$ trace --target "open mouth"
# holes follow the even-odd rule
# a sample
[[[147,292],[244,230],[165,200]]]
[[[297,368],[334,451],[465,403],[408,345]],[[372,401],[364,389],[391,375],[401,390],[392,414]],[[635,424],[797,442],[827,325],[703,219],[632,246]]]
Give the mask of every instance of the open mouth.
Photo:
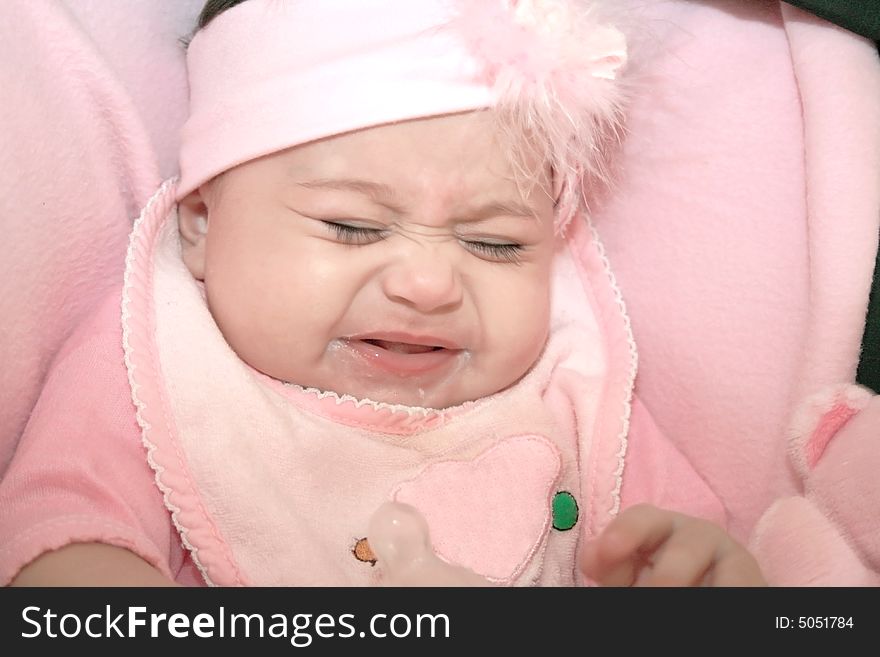
[[[405,354],[420,354],[443,350],[445,347],[438,346],[406,343],[389,341],[377,339],[364,339],[363,342],[394,353]]]
[[[381,338],[368,335],[345,338],[342,343],[351,352],[357,355],[361,363],[369,368],[370,372],[377,368],[398,376],[410,376],[436,374],[447,371],[457,363],[466,351],[455,343],[440,337],[381,334]]]

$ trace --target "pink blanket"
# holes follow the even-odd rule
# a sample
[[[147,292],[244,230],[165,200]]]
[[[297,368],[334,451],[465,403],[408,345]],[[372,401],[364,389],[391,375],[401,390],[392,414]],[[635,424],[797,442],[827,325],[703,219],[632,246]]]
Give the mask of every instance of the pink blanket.
[[[0,123],[3,127],[0,166],[5,173],[0,193],[0,220],[4,237],[0,244],[0,473],[5,471],[52,359],[65,337],[120,278],[130,224],[162,179],[176,170],[176,134],[186,112],[186,89],[182,49],[177,41],[194,23],[199,2],[192,0],[130,0],[125,3],[12,0],[5,2],[0,20]]]
[[[874,45],[783,3],[701,2],[656,2],[647,7],[662,41],[636,81],[650,92],[638,95],[632,112],[621,185],[597,221],[630,311],[641,358],[637,391],[662,430],[671,436],[727,503],[735,529],[745,533],[772,497],[794,491],[795,480],[771,476],[785,471],[786,434],[793,409],[807,395],[833,383],[853,381],[880,227],[880,65]],[[756,488],[750,498],[737,493],[744,487]]]

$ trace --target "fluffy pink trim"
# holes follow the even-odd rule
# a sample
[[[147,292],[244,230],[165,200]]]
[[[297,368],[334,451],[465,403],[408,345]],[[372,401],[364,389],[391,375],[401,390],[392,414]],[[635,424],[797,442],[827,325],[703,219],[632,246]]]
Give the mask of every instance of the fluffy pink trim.
[[[532,162],[549,163],[556,178],[554,193],[557,201],[557,230],[562,231],[574,215],[585,203],[583,192],[585,178],[607,180],[603,143],[618,131],[622,119],[623,93],[615,79],[627,56],[625,39],[617,29],[600,23],[596,16],[596,3],[579,0],[513,0],[490,2],[457,1],[457,18],[453,23],[473,55],[484,67],[483,73],[494,90],[496,111],[503,134],[508,136],[519,175],[527,179],[535,176]]]

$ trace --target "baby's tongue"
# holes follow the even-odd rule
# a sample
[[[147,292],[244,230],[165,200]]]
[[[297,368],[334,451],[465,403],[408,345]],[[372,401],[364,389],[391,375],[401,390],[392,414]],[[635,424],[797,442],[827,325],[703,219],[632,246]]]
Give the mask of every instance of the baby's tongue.
[[[369,343],[392,352],[407,354],[419,354],[433,351],[435,347],[424,345],[419,345],[374,339],[364,340]]]

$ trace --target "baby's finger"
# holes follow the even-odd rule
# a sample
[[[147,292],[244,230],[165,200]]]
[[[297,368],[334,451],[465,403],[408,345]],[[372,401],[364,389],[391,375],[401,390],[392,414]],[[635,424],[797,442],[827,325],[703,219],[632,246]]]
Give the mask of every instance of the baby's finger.
[[[587,577],[605,586],[627,586],[632,584],[641,568],[646,564],[646,557],[668,538],[675,528],[676,514],[648,505],[637,505],[624,511],[604,530],[602,534],[584,548],[581,554],[581,568]]]
[[[768,586],[756,560],[746,549],[732,542],[732,547],[720,556],[714,568],[709,574],[707,584],[716,587],[739,587]]]
[[[707,522],[688,518],[678,522],[675,530],[668,539],[652,556],[652,567],[641,572],[636,582],[637,586],[668,587],[699,586],[709,577],[719,558],[719,546],[728,540],[722,529]]]
[[[601,538],[592,541],[585,546],[581,553],[580,563],[582,571],[587,578],[600,585],[618,587],[630,586],[635,580],[639,566],[635,559],[627,559],[611,562],[601,556]]]

